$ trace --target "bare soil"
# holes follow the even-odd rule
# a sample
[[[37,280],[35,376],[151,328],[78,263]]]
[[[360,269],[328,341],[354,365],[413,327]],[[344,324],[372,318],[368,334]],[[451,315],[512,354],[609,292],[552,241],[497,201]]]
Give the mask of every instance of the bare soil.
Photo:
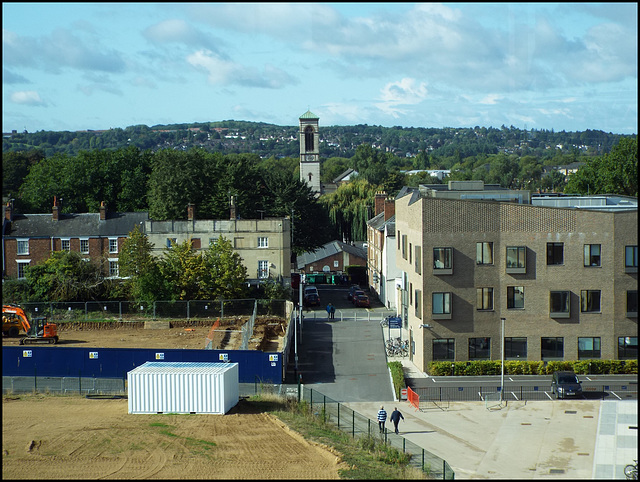
[[[226,415],[129,415],[126,399],[89,399],[78,396],[70,397],[35,395],[20,398],[8,396],[2,398],[2,479],[311,479],[339,479],[338,470],[345,465],[330,448],[307,441],[273,416],[265,413],[253,413],[251,404],[243,400]]]
[[[2,398],[2,479],[9,479],[265,479],[338,479],[338,469],[344,466],[337,454],[327,447],[307,441],[274,417],[264,413],[256,413],[249,402],[242,400],[226,415],[150,415],[128,414],[127,399],[89,399],[79,396],[71,397],[36,395],[18,397],[9,395]],[[204,349],[209,335],[214,348],[238,349],[241,342],[239,331],[246,319],[222,319],[217,331],[211,332],[213,321],[172,321],[170,328],[152,329],[144,327],[144,323],[89,323],[59,324],[59,345],[64,346],[143,348],[175,348]],[[280,318],[263,317],[257,320],[249,348],[267,351],[281,351],[287,322]],[[3,338],[3,345],[18,345],[20,338]]]

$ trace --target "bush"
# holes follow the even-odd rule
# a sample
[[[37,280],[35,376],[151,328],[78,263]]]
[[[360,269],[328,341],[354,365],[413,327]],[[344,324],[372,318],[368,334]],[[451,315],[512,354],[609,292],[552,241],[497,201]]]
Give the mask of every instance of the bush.
[[[547,362],[542,361],[506,360],[504,373],[510,375],[549,375],[557,371],[573,371],[577,374],[637,374],[637,360],[609,360],[592,359],[588,360],[572,360],[567,361],[555,360]],[[467,362],[429,362],[427,373],[432,376],[451,376],[453,371],[453,376],[469,376],[496,375],[501,373],[501,360],[476,360]]]
[[[397,398],[400,399],[401,393],[401,389],[407,388],[404,377],[404,373],[402,363],[397,361],[388,362],[388,366],[390,370],[394,386],[395,393]]]

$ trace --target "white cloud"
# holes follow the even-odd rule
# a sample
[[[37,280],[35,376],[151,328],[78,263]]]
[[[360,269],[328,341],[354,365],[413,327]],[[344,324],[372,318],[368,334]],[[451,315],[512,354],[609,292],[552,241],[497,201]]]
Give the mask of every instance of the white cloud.
[[[45,106],[47,104],[40,97],[36,91],[18,91],[11,94],[10,97],[11,102],[18,104],[27,105],[41,106]]]
[[[401,105],[413,105],[418,104],[424,100],[427,96],[427,88],[424,82],[418,83],[415,79],[409,78],[403,78],[402,80],[386,84],[381,90],[380,102],[375,105],[380,109],[390,115],[397,117],[405,111],[397,107]]]

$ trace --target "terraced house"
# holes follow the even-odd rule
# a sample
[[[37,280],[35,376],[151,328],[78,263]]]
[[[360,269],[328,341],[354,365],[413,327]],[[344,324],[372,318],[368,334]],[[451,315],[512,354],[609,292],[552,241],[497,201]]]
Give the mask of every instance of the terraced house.
[[[424,372],[431,361],[463,361],[501,358],[501,318],[505,319],[505,360],[637,359],[637,198],[589,199],[585,202],[561,200],[567,206],[540,205],[525,203],[439,198],[421,194],[420,189],[404,189],[395,199],[396,263],[401,272],[399,313],[403,314],[410,342],[410,359]]]

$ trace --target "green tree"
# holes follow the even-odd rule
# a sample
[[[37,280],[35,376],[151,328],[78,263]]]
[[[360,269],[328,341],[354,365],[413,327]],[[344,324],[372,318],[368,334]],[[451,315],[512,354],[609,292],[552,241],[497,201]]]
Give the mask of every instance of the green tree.
[[[201,255],[197,254],[193,248],[191,240],[186,240],[182,243],[174,244],[170,247],[165,248],[163,257],[160,261],[160,270],[165,281],[168,285],[172,287],[171,299],[184,300],[188,300],[203,299],[201,290],[207,285],[207,280]]]
[[[359,178],[347,184],[342,185],[333,193],[322,197],[321,201],[325,206],[329,213],[330,219],[336,228],[339,238],[346,240],[346,242],[366,240],[366,224],[369,218],[373,200],[377,187],[364,179]]]
[[[130,232],[127,238],[122,245],[119,256],[119,275],[124,278],[124,284],[126,295],[130,300],[148,303],[157,300],[167,299],[168,288],[161,274],[158,261],[152,254],[153,247],[146,235],[141,232],[139,226],[135,226],[134,230]]]
[[[86,262],[77,251],[57,251],[51,253],[49,258],[42,263],[26,268],[25,275],[33,300],[52,302],[83,301],[101,299],[105,289],[103,263]]]
[[[204,290],[205,298],[237,299],[246,296],[247,290],[246,280],[247,278],[247,270],[243,263],[239,254],[234,252],[231,241],[221,236],[211,243],[208,249],[202,254],[203,266],[207,274]]]

